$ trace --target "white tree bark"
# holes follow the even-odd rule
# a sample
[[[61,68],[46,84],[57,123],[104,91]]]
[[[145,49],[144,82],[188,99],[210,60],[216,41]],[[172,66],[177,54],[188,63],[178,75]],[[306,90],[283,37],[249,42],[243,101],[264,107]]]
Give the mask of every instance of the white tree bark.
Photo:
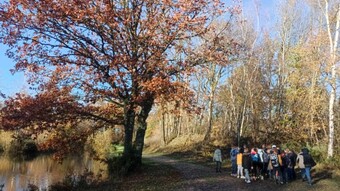
[[[331,84],[331,91],[329,103],[329,126],[328,149],[327,156],[328,158],[333,157],[334,149],[334,106],[336,95],[336,80],[337,76],[336,71],[336,56],[338,40],[339,36],[340,14],[340,4],[338,4],[336,17],[336,21],[335,32],[334,37],[332,34],[331,25],[330,25],[329,4],[328,0],[325,0],[325,8],[324,12],[326,23],[329,40],[330,55],[331,75],[330,86]]]

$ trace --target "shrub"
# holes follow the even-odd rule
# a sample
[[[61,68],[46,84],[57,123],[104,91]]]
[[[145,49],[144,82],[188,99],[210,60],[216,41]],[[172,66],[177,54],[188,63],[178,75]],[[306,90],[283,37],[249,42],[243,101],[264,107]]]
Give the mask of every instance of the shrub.
[[[108,159],[107,163],[108,167],[108,172],[112,175],[114,175],[110,177],[118,177],[122,175],[126,175],[128,172],[130,170],[125,167],[130,165],[127,165],[131,163],[131,161],[126,160],[121,157],[117,156],[118,157],[113,157],[109,159]]]
[[[91,138],[89,138],[87,146],[87,150],[88,149],[100,160],[105,160],[110,157],[109,156],[109,155],[112,149],[111,143],[113,138],[112,139],[113,130],[111,129],[107,129],[107,130],[98,132]]]
[[[4,147],[1,143],[0,146],[0,152],[4,152]]]
[[[14,157],[21,155],[28,156],[34,156],[37,154],[38,150],[37,146],[33,140],[29,139],[19,140],[21,139],[16,139],[12,141],[9,148],[9,154]],[[32,157],[27,157],[30,158]]]
[[[23,148],[22,150],[23,154],[35,154],[39,151],[38,150],[37,146],[33,140],[25,140],[24,143]]]
[[[327,158],[327,145],[325,144],[323,145],[318,145],[310,147],[306,147],[310,150],[310,153],[313,157],[315,160],[320,162],[326,160]]]
[[[85,170],[82,174],[77,176],[73,174],[68,174],[64,179],[62,182],[59,182],[50,186],[48,190],[53,191],[80,191],[85,190],[89,188],[96,187],[102,180],[101,181],[102,174],[97,174],[99,175],[95,176],[94,173],[86,169]]]
[[[332,169],[340,169],[340,156],[334,156],[334,157],[327,159],[324,161],[324,164]]]

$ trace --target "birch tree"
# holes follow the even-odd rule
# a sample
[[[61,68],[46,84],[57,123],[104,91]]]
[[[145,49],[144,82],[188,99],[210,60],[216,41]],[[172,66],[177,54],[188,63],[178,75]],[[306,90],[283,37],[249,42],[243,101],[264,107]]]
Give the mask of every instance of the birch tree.
[[[322,4],[319,0],[319,5],[322,10],[325,17],[327,33],[328,34],[329,46],[329,59],[328,61],[331,68],[331,72],[330,83],[331,89],[329,101],[329,127],[328,148],[327,157],[333,157],[334,149],[334,128],[335,130],[334,123],[334,107],[336,96],[336,86],[337,70],[336,66],[337,60],[337,49],[339,36],[340,20],[340,2],[338,1],[334,4],[336,13],[335,25],[336,26],[332,25],[331,21],[330,4],[328,0],[324,0],[324,4],[322,8]],[[334,26],[334,28],[331,27]]]

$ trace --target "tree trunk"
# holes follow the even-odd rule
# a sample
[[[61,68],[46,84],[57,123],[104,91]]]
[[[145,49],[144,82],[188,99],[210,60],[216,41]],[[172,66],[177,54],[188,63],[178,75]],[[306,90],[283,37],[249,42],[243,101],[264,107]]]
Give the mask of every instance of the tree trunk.
[[[134,144],[134,151],[135,149],[134,158],[134,162],[133,160],[134,167],[138,168],[141,166],[142,162],[142,154],[144,146],[144,140],[145,134],[147,127],[147,123],[146,121],[151,110],[153,105],[154,99],[152,98],[147,98],[149,99],[145,101],[141,107],[141,110],[137,116],[136,124],[137,128],[137,132]]]
[[[164,145],[168,144],[166,142],[166,137],[165,122],[165,112],[163,108],[162,110],[162,119],[161,124],[162,128],[162,132],[163,140],[162,138],[163,142],[163,146]]]
[[[214,97],[214,91],[212,91],[210,95],[209,103],[208,110],[209,108],[208,115],[208,125],[206,133],[204,138],[204,142],[207,143],[209,142],[211,137],[212,124],[213,116],[212,118],[213,113]]]
[[[177,137],[180,137],[182,133],[182,123],[183,119],[181,118],[183,118],[181,114],[182,113],[180,108],[180,113],[178,117],[178,132]]]
[[[237,144],[239,147],[241,143],[241,139],[243,135],[244,129],[245,113],[247,102],[247,100],[244,100],[242,111],[241,109],[240,111],[237,118]]]
[[[329,103],[329,137],[328,148],[328,152],[327,157],[333,157],[334,138],[334,110],[335,92],[335,88],[336,83],[335,78],[335,67],[333,64],[332,69],[332,77],[331,75],[332,80],[331,85],[331,91]]]
[[[134,128],[135,117],[135,113],[133,109],[129,107],[130,108],[127,108],[125,112],[124,127],[125,131],[124,144],[124,148],[121,165],[123,165],[119,168],[121,168],[123,174],[124,174],[131,170],[131,166],[133,158],[133,149],[132,144]]]
[[[336,69],[336,56],[338,41],[339,36],[340,20],[340,5],[338,5],[337,10],[336,22],[335,29],[335,33],[333,38],[331,31],[331,27],[328,9],[328,2],[329,1],[325,0],[325,13],[324,11],[327,26],[327,30],[328,34],[330,49],[330,54],[331,76],[331,81],[330,83],[331,87],[331,91],[329,103],[329,129],[328,152],[327,156],[328,158],[333,157],[334,149],[334,104],[336,95],[336,76],[337,78]]]

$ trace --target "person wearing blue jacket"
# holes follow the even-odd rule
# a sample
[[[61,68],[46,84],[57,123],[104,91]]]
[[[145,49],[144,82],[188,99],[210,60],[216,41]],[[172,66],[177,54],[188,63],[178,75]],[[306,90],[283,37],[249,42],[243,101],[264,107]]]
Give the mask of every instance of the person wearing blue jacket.
[[[237,155],[239,152],[238,146],[237,148],[235,145],[231,148],[230,154],[232,169],[231,176],[232,176],[236,177],[237,175]]]

